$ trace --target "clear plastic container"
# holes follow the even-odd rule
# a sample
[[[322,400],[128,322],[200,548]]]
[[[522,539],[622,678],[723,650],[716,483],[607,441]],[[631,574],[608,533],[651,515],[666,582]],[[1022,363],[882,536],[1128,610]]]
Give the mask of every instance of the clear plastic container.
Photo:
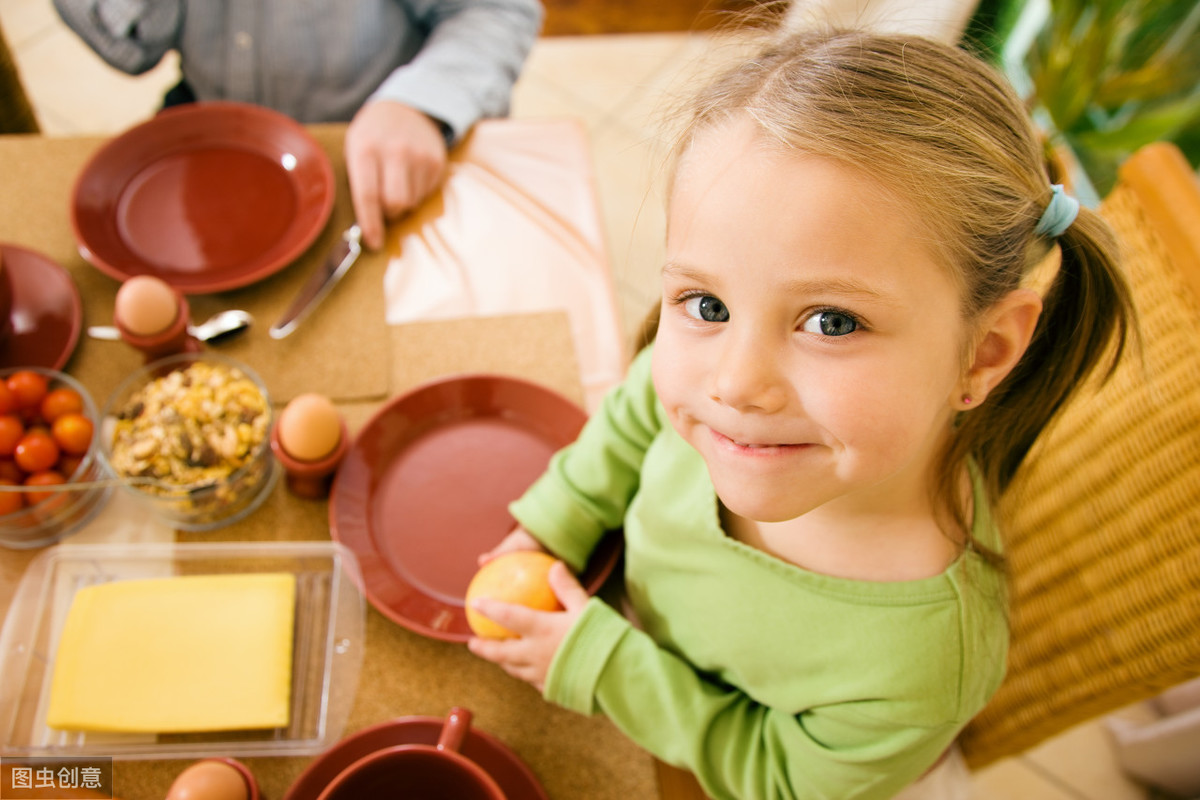
[[[274,756],[302,756],[320,753],[340,738],[353,703],[364,650],[365,609],[358,561],[348,549],[334,542],[237,542],[211,543],[62,544],[48,549],[31,563],[16,593],[0,636],[0,756],[109,756],[126,759]],[[297,578],[290,721],[286,728],[179,734],[122,734],[53,730],[45,722],[58,641],[74,594],[82,587],[118,580],[189,575],[253,573],[290,572]]]
[[[270,401],[265,384],[253,370],[239,361],[211,352],[176,354],[150,363],[124,380],[105,404],[98,438],[107,470],[129,491],[150,507],[168,524],[180,530],[201,531],[222,527],[245,517],[257,508],[269,494],[278,478],[280,469],[271,451],[269,440],[272,418]],[[221,477],[210,477],[201,469],[188,470],[189,478],[151,479],[141,474],[132,474],[119,464],[114,440],[119,418],[126,417],[140,405],[139,394],[151,383],[167,388],[165,381],[170,374],[187,370],[195,364],[209,365],[221,370],[221,375],[243,375],[262,398],[263,417],[258,424],[260,437],[235,469],[222,471]],[[129,436],[123,446],[131,448],[154,444],[151,436],[178,437],[178,431],[166,425],[148,424]],[[187,416],[196,399],[185,385],[171,385],[173,397],[164,410],[177,417]],[[198,437],[195,460],[202,461],[206,455],[218,462],[222,460],[202,437]],[[192,456],[174,455],[162,461],[173,462],[172,470],[181,469],[194,463]],[[157,452],[168,453],[170,449],[164,446]]]
[[[41,547],[54,543],[83,526],[101,509],[108,498],[111,488],[106,482],[108,477],[102,466],[98,453],[97,436],[93,434],[92,444],[71,474],[63,476],[69,484],[78,484],[81,488],[61,491],[35,504],[0,516],[0,546],[12,549],[27,549]],[[0,381],[15,372],[25,370],[35,372],[47,377],[50,390],[63,387],[73,389],[83,400],[83,413],[98,431],[100,418],[93,400],[85,387],[68,374],[36,366],[0,370]]]

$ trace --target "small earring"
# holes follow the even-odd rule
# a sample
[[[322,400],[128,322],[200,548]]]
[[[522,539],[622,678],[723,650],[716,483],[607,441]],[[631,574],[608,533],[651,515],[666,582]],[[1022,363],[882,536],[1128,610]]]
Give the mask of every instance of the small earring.
[[[964,406],[969,406],[973,403],[973,399],[969,394],[964,394],[961,398],[961,401]]]

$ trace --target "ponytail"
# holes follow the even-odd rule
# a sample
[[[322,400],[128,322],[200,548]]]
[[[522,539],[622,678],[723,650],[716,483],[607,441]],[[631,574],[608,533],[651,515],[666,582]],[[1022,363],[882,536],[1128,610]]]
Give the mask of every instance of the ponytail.
[[[1107,380],[1122,355],[1134,325],[1134,310],[1129,289],[1117,263],[1117,244],[1107,224],[1094,212],[1082,208],[1076,220],[1058,238],[1061,254],[1060,266],[1043,298],[1043,310],[1028,349],[1011,373],[989,393],[986,404],[960,416],[959,424],[938,469],[939,493],[959,484],[953,479],[972,458],[979,466],[993,503],[1007,489],[1035,441],[1075,391],[1102,366],[1101,380]],[[969,531],[967,511],[954,501],[951,505],[961,529]]]

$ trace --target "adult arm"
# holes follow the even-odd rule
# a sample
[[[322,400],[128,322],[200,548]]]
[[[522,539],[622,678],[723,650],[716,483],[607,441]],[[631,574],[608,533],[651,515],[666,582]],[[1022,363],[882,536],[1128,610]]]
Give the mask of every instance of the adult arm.
[[[416,0],[408,4],[416,25],[430,32],[424,46],[410,62],[396,69],[371,96],[370,100],[392,100],[420,110],[446,126],[450,143],[461,136],[480,118],[507,115],[512,90],[540,29],[543,9],[537,0]]]
[[[415,23],[430,32],[424,46],[411,61],[392,72],[355,115],[347,132],[346,154],[353,206],[367,246],[375,250],[382,246],[385,221],[397,217],[414,207],[436,188],[445,171],[448,147],[482,117],[507,114],[512,88],[540,28],[542,8],[536,0],[423,0],[410,4]]]
[[[157,65],[165,53],[175,47],[183,16],[183,0],[54,0],[54,4],[63,21],[78,35],[107,63],[117,69],[130,74],[142,74]]]

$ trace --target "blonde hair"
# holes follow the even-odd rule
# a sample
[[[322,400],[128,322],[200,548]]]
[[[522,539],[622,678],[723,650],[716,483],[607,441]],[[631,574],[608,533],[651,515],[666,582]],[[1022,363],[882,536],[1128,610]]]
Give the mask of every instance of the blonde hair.
[[[698,133],[744,113],[754,119],[765,137],[784,148],[832,159],[868,172],[916,209],[934,253],[951,271],[962,290],[964,319],[971,323],[995,303],[1024,284],[1055,243],[1034,230],[1053,193],[1044,150],[1020,100],[1000,73],[966,51],[919,37],[883,35],[857,31],[806,31],[775,38],[757,53],[715,79],[693,97],[673,156],[677,165]],[[1031,344],[1016,368],[989,393],[986,403],[961,416],[936,466],[933,484],[937,507],[948,510],[959,530],[970,535],[969,510],[957,490],[968,460],[976,461],[993,502],[1007,488],[1035,440],[1081,382],[1108,358],[1115,366],[1134,320],[1129,292],[1117,264],[1115,241],[1103,219],[1086,208],[1059,238],[1061,264],[1044,296],[1044,309]]]

